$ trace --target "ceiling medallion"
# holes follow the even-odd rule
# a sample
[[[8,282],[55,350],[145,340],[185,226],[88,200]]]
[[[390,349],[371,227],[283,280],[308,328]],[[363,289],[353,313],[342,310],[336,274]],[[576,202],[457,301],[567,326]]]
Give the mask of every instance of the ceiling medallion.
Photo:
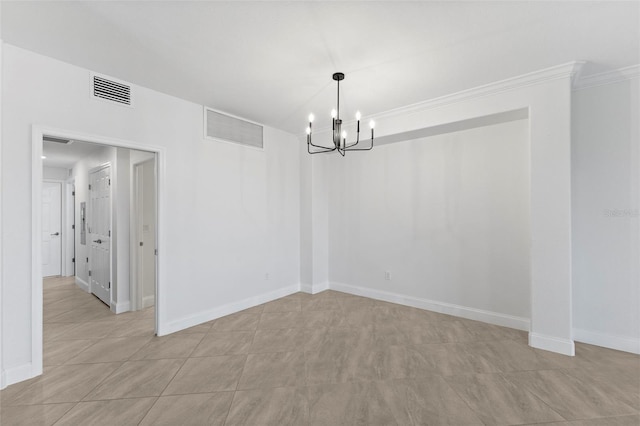
[[[360,123],[361,115],[359,111],[356,114],[357,126],[356,141],[351,143],[347,142],[347,134],[346,130],[342,130],[342,126],[343,122],[340,118],[340,81],[345,79],[344,73],[335,72],[332,77],[337,83],[337,107],[331,111],[333,127],[333,147],[331,148],[325,146],[315,145],[312,142],[312,124],[314,120],[314,114],[309,114],[309,124],[306,130],[308,150],[309,154],[325,153],[337,151],[344,157],[347,151],[367,151],[373,149],[374,131],[375,123],[372,119],[369,124],[371,131],[370,145],[367,147],[356,147],[360,140]]]

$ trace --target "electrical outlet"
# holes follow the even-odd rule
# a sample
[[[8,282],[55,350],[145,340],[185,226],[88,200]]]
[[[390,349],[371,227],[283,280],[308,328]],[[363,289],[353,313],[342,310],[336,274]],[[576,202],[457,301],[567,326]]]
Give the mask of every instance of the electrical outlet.
[[[265,280],[269,280],[269,273],[265,273],[264,278]]]
[[[391,275],[389,271],[385,271],[385,280],[390,281],[391,279]]]

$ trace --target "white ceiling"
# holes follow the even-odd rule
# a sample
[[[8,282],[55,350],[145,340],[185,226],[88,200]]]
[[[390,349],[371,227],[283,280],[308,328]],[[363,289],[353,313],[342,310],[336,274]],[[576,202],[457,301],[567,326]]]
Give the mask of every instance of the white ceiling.
[[[315,112],[321,126],[327,124],[329,112],[335,103],[335,85],[330,76],[338,70],[347,74],[342,86],[341,110],[343,118],[350,118],[358,108],[365,116],[574,60],[588,60],[583,76],[640,63],[640,2],[526,1],[411,2],[391,1],[362,2],[310,1],[273,2],[213,1],[124,1],[20,2],[2,1],[2,35],[3,41],[108,75],[295,133],[304,129],[308,112]]]
[[[43,154],[46,158],[43,159],[43,167],[54,167],[70,169],[80,160],[87,157],[102,148],[102,145],[78,141],[73,141],[68,145],[60,143],[44,141],[43,144]]]

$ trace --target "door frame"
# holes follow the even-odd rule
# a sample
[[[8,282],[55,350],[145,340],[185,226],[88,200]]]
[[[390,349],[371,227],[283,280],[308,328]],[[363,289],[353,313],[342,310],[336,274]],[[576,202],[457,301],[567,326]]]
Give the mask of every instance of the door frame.
[[[91,185],[91,174],[109,167],[109,175],[111,179],[114,168],[110,162],[106,162],[90,169],[87,172],[88,177],[87,182]],[[113,187],[109,184],[109,203],[108,207],[109,215],[109,229],[113,230],[113,207],[114,203],[113,196]],[[113,236],[109,236],[109,281],[113,281]],[[89,190],[87,198],[87,205],[86,216],[88,225],[93,223],[93,211],[91,199],[91,190]],[[88,265],[90,273],[93,269],[93,263],[92,252],[89,241],[87,241],[87,245],[88,249],[87,253],[89,261]],[[109,286],[109,301],[108,306],[112,311],[116,312],[112,307],[113,305],[112,290]],[[92,282],[91,277],[88,277],[88,289],[89,293],[97,297],[101,300],[96,294],[92,292]],[[91,233],[87,228],[87,238]]]
[[[40,239],[42,224],[42,208],[41,204],[43,171],[43,165],[42,156],[44,135],[75,140],[79,140],[117,147],[148,151],[156,154],[156,245],[158,252],[156,256],[156,279],[155,334],[161,334],[166,317],[165,313],[166,307],[164,300],[166,278],[162,255],[165,247],[165,170],[166,148],[132,141],[68,130],[60,129],[34,124],[31,129],[32,143],[32,180],[31,184],[32,200],[31,237],[32,241],[31,308],[31,340],[32,344],[31,369],[30,377],[41,375],[43,370],[43,323],[42,248]]]
[[[63,182],[63,189],[65,200],[63,198],[63,226],[66,231],[63,235],[63,253],[62,276],[75,276],[75,239],[76,235],[75,222],[75,178],[70,178]]]
[[[65,250],[67,234],[66,229],[66,217],[65,219],[66,211],[66,188],[65,181],[56,179],[42,179],[42,183],[55,183],[60,185],[60,256],[60,276],[65,276],[66,248]]]

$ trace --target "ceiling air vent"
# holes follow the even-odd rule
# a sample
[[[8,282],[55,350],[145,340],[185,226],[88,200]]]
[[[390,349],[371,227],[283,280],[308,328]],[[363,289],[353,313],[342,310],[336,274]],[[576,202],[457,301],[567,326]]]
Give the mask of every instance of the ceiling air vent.
[[[92,93],[93,97],[127,106],[131,106],[131,86],[120,82],[94,74],[92,76]]]
[[[205,136],[208,138],[230,142],[261,149],[263,148],[263,126],[207,108],[205,106]]]
[[[73,143],[73,140],[55,137],[43,135],[43,141],[46,142],[56,143],[61,144],[69,145]]]

